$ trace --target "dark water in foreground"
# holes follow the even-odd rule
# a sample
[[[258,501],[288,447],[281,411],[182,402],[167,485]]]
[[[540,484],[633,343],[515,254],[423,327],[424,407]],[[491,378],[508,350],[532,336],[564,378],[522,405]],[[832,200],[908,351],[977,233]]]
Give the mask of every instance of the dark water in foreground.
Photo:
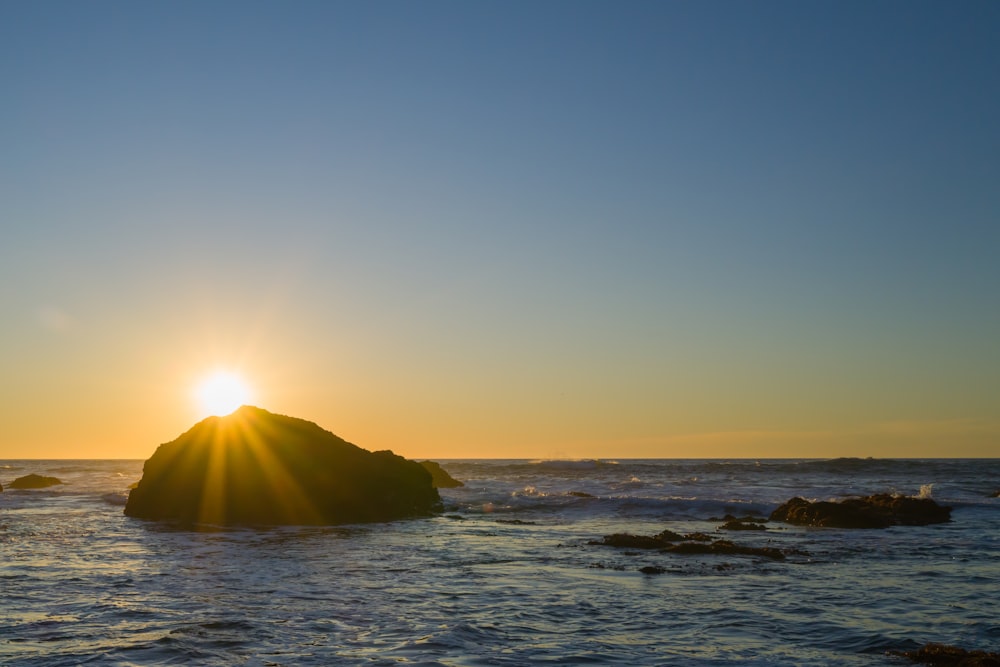
[[[884,652],[934,641],[1000,651],[1000,500],[985,497],[1000,487],[1000,460],[843,460],[779,461],[634,460],[617,462],[441,461],[467,488],[441,491],[448,509],[442,517],[380,525],[188,532],[122,516],[126,487],[141,475],[142,461],[0,461],[0,484],[29,473],[55,475],[68,484],[39,491],[6,491],[0,495],[0,665],[523,665],[527,664],[700,665],[908,665]],[[950,524],[868,531],[800,528],[771,524],[769,531],[726,534],[740,544],[800,549],[802,553],[777,562],[756,557],[631,552],[586,544],[610,532],[717,531],[722,514],[767,513],[793,495],[824,499],[876,492],[927,495],[954,508]],[[643,575],[638,569],[649,564],[665,568],[664,575]]]

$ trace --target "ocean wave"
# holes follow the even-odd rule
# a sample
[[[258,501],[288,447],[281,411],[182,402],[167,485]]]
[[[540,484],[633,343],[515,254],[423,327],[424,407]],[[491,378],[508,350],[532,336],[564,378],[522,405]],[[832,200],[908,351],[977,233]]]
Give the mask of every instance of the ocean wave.
[[[453,499],[448,505],[448,510],[474,514],[527,514],[562,519],[591,519],[599,517],[676,520],[707,520],[728,514],[766,516],[775,508],[775,504],[736,498],[702,498],[686,496],[648,497],[625,494],[597,496],[581,492],[544,493],[532,486],[504,495],[483,495],[462,500]]]
[[[531,464],[549,470],[591,470],[607,466],[612,466],[619,465],[619,462],[610,460],[591,459],[579,460],[567,460],[556,459],[552,460],[536,460]]]
[[[128,499],[128,491],[123,492],[107,493],[101,495],[101,500],[109,505],[125,507]]]

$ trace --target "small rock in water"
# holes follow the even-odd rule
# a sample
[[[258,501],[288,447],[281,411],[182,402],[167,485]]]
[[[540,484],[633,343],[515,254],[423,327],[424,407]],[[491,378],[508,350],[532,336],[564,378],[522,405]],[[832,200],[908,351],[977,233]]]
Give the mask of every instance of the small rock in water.
[[[890,654],[905,657],[916,663],[939,666],[970,667],[1000,667],[1000,654],[976,650],[971,651],[954,646],[934,643],[929,643],[915,651],[891,651]]]
[[[645,566],[639,569],[640,572],[647,575],[657,575],[665,573],[667,569],[660,566]]]
[[[726,540],[719,540],[711,543],[695,542],[683,542],[672,546],[667,549],[670,553],[685,554],[724,554],[760,556],[774,560],[785,560],[785,554],[779,549],[772,547],[754,547],[738,545]]]
[[[10,483],[9,488],[16,489],[37,489],[46,488],[51,486],[64,484],[58,478],[34,474],[30,474],[16,479]]]
[[[761,523],[755,523],[745,519],[734,519],[726,522],[719,528],[724,530],[761,531],[767,530],[767,527]]]
[[[665,530],[654,536],[635,535],[627,533],[621,533],[604,536],[601,541],[591,541],[587,544],[637,549],[664,549],[674,542],[683,539],[681,535],[668,530]]]
[[[777,508],[771,515],[769,519],[796,525],[845,528],[884,528],[895,525],[919,526],[950,521],[951,508],[941,506],[929,498],[917,498],[884,494],[878,494],[861,498],[850,498],[837,502],[811,502],[799,497],[793,498]]]

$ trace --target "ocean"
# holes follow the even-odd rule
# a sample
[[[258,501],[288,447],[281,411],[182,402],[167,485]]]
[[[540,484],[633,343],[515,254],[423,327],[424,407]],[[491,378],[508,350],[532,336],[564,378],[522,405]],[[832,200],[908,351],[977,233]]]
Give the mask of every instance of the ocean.
[[[594,461],[438,460],[465,488],[440,490],[446,510],[434,518],[352,526],[183,530],[122,515],[128,486],[141,477],[142,460],[0,460],[0,656],[2,665],[452,665],[904,665],[909,661],[886,653],[938,642],[991,651],[1000,651],[1000,499],[988,497],[1000,488],[1000,460],[640,460]],[[949,524],[869,530],[795,527],[771,522],[763,532],[721,530],[723,516],[766,515],[788,498],[832,499],[883,492],[931,498],[954,509]],[[751,555],[681,554],[623,549],[590,543],[612,533],[654,534],[664,530],[708,533],[747,546],[777,546],[789,555],[782,561]],[[12,479],[31,473],[56,476],[66,484],[39,490],[7,490]]]

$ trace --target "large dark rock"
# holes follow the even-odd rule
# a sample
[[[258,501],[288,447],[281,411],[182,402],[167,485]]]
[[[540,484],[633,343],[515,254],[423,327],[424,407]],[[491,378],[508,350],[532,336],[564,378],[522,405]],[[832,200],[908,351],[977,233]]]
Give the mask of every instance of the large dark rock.
[[[443,468],[436,462],[427,460],[419,463],[431,474],[433,484],[435,488],[452,488],[463,487],[464,483],[455,479]]]
[[[386,521],[407,517],[426,516],[440,509],[440,497],[431,482],[431,475],[421,465],[386,451],[370,452],[347,442],[311,422],[245,406],[228,416],[207,418],[173,441],[160,446],[144,464],[143,476],[125,504],[125,514],[133,517],[173,521],[188,524],[336,524]]]
[[[56,477],[43,476],[35,474],[31,474],[17,478],[9,484],[9,488],[14,489],[39,489],[62,484],[64,483]]]
[[[801,498],[793,498],[777,508],[771,515],[769,519],[797,525],[846,528],[884,528],[894,525],[925,525],[950,521],[951,508],[939,506],[933,499],[898,496],[887,494],[878,494],[861,498],[850,498],[837,502],[810,502]]]

